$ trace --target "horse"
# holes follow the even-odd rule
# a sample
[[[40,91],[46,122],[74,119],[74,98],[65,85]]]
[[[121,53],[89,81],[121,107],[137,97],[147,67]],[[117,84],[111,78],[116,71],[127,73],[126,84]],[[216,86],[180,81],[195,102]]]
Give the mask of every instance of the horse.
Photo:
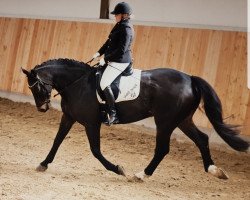
[[[149,117],[153,117],[156,125],[156,142],[154,154],[152,159],[144,170],[135,174],[133,178],[140,181],[151,176],[164,157],[169,153],[170,138],[173,130],[177,127],[193,141],[200,151],[205,171],[221,179],[227,179],[228,175],[220,168],[215,165],[210,154],[209,143],[209,139],[207,135],[197,128],[193,121],[193,115],[203,100],[205,113],[218,135],[232,148],[237,151],[244,152],[249,152],[250,143],[239,136],[237,127],[227,124],[223,121],[221,101],[215,91],[210,84],[203,79],[197,76],[191,76],[185,73],[169,68],[158,68],[149,70],[142,70],[141,75],[140,95],[135,99],[116,103],[120,124],[125,124],[135,122]],[[33,95],[38,112],[46,112],[50,107],[51,90],[54,89],[61,95],[61,102],[62,116],[58,131],[51,149],[44,161],[42,161],[36,169],[39,171],[45,171],[53,160],[59,147],[75,122],[79,123],[85,127],[86,133],[93,156],[99,160],[105,168],[119,175],[127,176],[124,169],[121,165],[116,165],[107,160],[103,155],[100,149],[100,131],[102,123],[101,105],[97,99],[96,88],[97,88],[96,77],[97,68],[93,67],[86,63],[70,59],[64,59],[60,58],[46,61],[36,66],[29,71],[22,68],[22,72],[27,76],[28,85]]]

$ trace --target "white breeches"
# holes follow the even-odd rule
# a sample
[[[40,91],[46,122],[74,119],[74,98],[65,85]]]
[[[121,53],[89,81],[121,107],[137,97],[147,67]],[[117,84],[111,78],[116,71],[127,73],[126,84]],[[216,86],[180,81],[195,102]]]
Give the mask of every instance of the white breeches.
[[[110,86],[113,81],[128,67],[129,63],[124,63],[110,62],[107,66],[103,74],[100,82],[100,86],[103,91],[107,86]]]

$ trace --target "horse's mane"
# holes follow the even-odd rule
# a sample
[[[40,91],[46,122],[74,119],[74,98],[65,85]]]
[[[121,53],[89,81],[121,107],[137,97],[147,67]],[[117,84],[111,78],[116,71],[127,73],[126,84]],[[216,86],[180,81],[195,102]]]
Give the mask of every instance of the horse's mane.
[[[44,62],[40,64],[35,66],[34,69],[35,70],[36,70],[47,67],[52,66],[56,68],[57,67],[63,66],[66,67],[73,68],[90,69],[91,67],[91,66],[81,61],[74,60],[74,59],[63,58],[60,58],[56,59],[51,59]]]

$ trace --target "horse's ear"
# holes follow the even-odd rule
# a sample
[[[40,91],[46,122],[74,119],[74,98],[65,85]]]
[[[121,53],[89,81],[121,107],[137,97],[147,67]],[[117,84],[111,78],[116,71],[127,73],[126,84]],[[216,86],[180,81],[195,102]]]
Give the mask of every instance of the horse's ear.
[[[25,74],[26,74],[26,76],[30,75],[30,72],[21,67],[22,72]]]

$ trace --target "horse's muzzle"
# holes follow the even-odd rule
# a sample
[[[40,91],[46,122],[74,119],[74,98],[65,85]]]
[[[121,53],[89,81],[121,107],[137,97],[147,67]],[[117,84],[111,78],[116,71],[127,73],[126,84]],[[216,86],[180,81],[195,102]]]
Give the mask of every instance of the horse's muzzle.
[[[40,112],[46,112],[48,109],[49,111],[49,109],[51,105],[50,101],[47,102],[46,102],[41,106],[37,107],[37,110]]]

